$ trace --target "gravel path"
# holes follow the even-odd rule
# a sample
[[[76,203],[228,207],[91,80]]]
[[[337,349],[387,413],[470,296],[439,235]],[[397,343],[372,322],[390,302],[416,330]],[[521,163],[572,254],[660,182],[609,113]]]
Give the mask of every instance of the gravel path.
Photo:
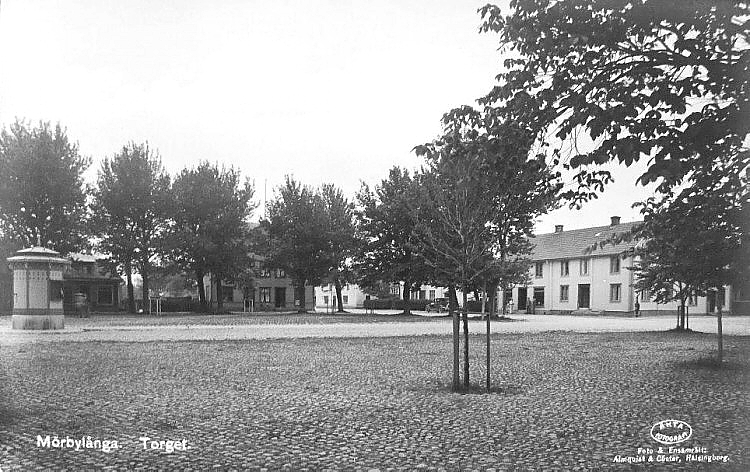
[[[306,315],[289,318],[268,316],[227,318],[236,324],[183,324],[162,324],[148,325],[116,324],[117,318],[111,317],[100,320],[75,320],[67,325],[66,329],[57,331],[20,331],[10,329],[10,317],[5,317],[0,325],[0,344],[10,344],[46,342],[62,342],[118,341],[129,342],[260,339],[378,337],[428,335],[450,335],[452,328],[450,318],[438,318],[400,317],[409,321],[391,321],[389,316],[376,317],[377,322],[350,321],[344,322],[318,315]],[[652,317],[638,318],[616,317],[587,317],[539,315],[513,315],[513,321],[492,322],[492,333],[535,333],[551,331],[594,332],[637,332],[664,331],[673,327],[676,321],[671,317]],[[724,321],[724,335],[750,335],[750,317],[726,317]],[[705,333],[716,333],[716,317],[695,316],[690,319],[690,328]],[[475,317],[470,323],[470,332],[477,334],[485,333],[485,323]],[[156,319],[155,323],[163,321]]]

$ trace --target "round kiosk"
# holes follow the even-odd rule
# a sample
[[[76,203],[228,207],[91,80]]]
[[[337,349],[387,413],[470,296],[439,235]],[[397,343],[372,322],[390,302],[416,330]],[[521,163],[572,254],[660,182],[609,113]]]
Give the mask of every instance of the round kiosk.
[[[51,249],[38,246],[17,251],[15,255],[7,259],[10,268],[13,272],[13,280],[14,298],[12,314],[12,328],[22,330],[41,330],[64,329],[63,292],[63,274],[70,265],[70,261]]]

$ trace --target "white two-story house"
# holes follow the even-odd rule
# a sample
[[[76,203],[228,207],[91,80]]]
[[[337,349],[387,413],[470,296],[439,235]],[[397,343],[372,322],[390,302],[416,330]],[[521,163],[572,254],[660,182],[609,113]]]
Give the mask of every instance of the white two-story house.
[[[620,217],[613,216],[609,225],[596,227],[564,231],[562,225],[557,225],[554,233],[540,234],[531,239],[535,246],[532,255],[533,264],[530,269],[530,285],[515,287],[504,294],[504,304],[511,300],[514,311],[542,313],[555,312],[634,312],[637,300],[641,313],[676,312],[678,303],[656,304],[649,293],[636,293],[633,288],[634,275],[631,269],[635,263],[632,256],[620,257],[634,243],[609,244],[599,247],[598,243],[605,241],[615,233],[628,232],[636,222],[620,223]],[[716,297],[705,297],[691,296],[688,301],[688,309],[690,314],[706,314],[716,311]],[[728,308],[726,298],[722,306]],[[726,292],[719,295],[728,298]]]

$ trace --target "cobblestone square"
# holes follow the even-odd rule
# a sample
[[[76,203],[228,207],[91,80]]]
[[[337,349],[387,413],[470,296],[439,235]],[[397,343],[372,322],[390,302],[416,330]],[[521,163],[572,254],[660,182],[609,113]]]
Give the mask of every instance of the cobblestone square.
[[[639,457],[638,448],[666,448],[649,437],[649,430],[660,420],[681,419],[692,427],[692,438],[678,446],[704,448],[705,455],[729,456],[729,463],[684,463],[659,463],[647,464],[648,470],[748,470],[750,466],[750,365],[750,336],[726,336],[727,365],[719,371],[709,360],[715,346],[714,334],[677,335],[670,333],[549,333],[493,334],[492,378],[497,391],[491,394],[450,394],[451,338],[443,336],[156,342],[71,342],[0,344],[0,470],[13,470],[382,470],[562,470],[643,469],[643,464],[615,464],[615,457]],[[484,381],[484,338],[471,336],[472,382]],[[51,446],[53,440],[84,440],[82,448]],[[101,441],[116,441],[118,448],[103,452]],[[86,437],[101,440],[99,447],[85,448]],[[50,435],[50,447],[37,444]]]

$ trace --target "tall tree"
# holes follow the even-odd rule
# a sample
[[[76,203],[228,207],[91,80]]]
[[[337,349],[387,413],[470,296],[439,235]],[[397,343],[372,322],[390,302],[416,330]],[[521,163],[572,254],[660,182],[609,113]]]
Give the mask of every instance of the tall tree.
[[[54,128],[48,123],[41,123],[35,127],[21,121],[17,121],[0,134],[0,233],[3,238],[16,240],[28,247],[39,242],[64,254],[79,251],[88,246],[87,210],[86,197],[88,190],[84,183],[83,174],[90,164],[90,159],[80,155],[77,145],[70,142],[65,130],[58,124]]]
[[[357,196],[359,206],[358,219],[362,247],[355,263],[360,285],[367,287],[377,286],[380,282],[403,283],[403,296],[405,314],[410,314],[409,302],[411,290],[419,286],[427,280],[428,268],[415,249],[417,243],[416,216],[412,210],[418,205],[418,190],[414,181],[407,170],[395,167],[390,170],[388,178],[384,180],[373,191],[364,183]]]
[[[417,210],[420,246],[425,262],[445,285],[462,287],[465,308],[467,291],[472,287],[500,284],[505,287],[524,279],[530,263],[526,257],[532,249],[528,242],[535,217],[551,208],[560,188],[557,177],[545,164],[543,156],[529,156],[533,136],[513,124],[497,121],[494,115],[477,111],[469,107],[461,107],[448,113],[443,117],[444,133],[440,139],[415,148],[418,154],[427,156],[428,170],[421,177],[421,201]],[[464,386],[469,387],[468,329],[467,314],[464,308]],[[458,321],[454,314],[454,353]],[[457,376],[454,366],[454,389]]]
[[[197,167],[183,170],[175,179],[172,189],[172,204],[171,208],[173,223],[168,237],[169,259],[178,269],[193,274],[198,285],[199,302],[203,310],[207,308],[204,282],[204,276],[210,274],[217,287],[217,303],[220,309],[223,304],[222,284],[223,280],[230,280],[247,266],[249,258],[249,249],[247,245],[248,220],[255,206],[252,200],[254,189],[248,179],[243,182],[237,170],[202,161]]]
[[[354,216],[354,204],[345,197],[340,189],[331,184],[324,184],[321,189],[321,197],[325,206],[328,238],[331,264],[331,269],[326,278],[334,284],[336,292],[338,312],[344,312],[342,297],[342,284],[351,282],[353,277],[351,264],[354,253],[358,246]]]
[[[269,205],[266,220],[261,223],[268,236],[268,256],[265,263],[270,267],[284,269],[295,285],[299,297],[300,305],[298,311],[302,313],[306,312],[306,285],[318,285],[328,273],[333,265],[330,248],[327,224],[327,215],[324,200],[319,193],[287,176],[285,184],[278,188],[276,197]]]
[[[681,301],[683,329],[685,300],[689,294],[706,295],[713,292],[717,302],[718,359],[720,363],[723,357],[722,328],[722,306],[720,294],[726,285],[739,284],[750,275],[750,194],[748,190],[729,193],[715,188],[714,192],[668,195],[661,201],[651,198],[641,206],[645,221],[633,230],[632,236],[641,242],[635,246],[635,254],[638,258],[635,269],[636,289],[650,292],[658,303],[676,299]],[[750,187],[750,177],[745,174],[716,179],[716,184],[737,189]],[[694,178],[710,177],[699,171]]]
[[[163,169],[158,153],[153,152],[146,143],[128,143],[113,158],[104,160],[99,171],[92,207],[92,227],[100,239],[98,246],[105,253],[122,269],[126,276],[130,312],[135,312],[132,276],[134,270],[141,274],[142,281],[142,295],[144,302],[149,299],[149,280],[154,259],[163,256],[163,240],[168,224],[170,179]]]

